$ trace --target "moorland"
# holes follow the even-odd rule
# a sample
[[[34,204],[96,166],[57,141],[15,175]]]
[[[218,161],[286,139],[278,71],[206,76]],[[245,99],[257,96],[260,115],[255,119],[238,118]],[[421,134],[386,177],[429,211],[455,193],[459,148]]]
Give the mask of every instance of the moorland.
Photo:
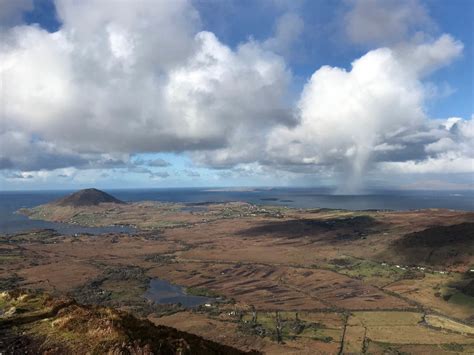
[[[203,345],[218,344],[240,351],[254,351],[271,354],[360,353],[474,353],[474,212],[434,209],[409,211],[305,209],[258,205],[241,202],[185,204],[150,201],[125,203],[92,190],[85,190],[59,201],[20,211],[32,218],[94,227],[114,225],[133,226],[136,231],[132,233],[62,235],[53,230],[39,230],[0,236],[0,288],[6,292],[0,302],[1,316],[0,327],[15,324],[22,306],[12,307],[22,293],[25,299],[68,298],[77,309],[67,319],[87,317],[93,307],[95,314],[108,311],[113,319],[133,317],[135,326],[140,322],[197,336]],[[206,297],[213,301],[191,308],[175,303],[156,303],[147,298],[150,280],[165,280],[184,289],[187,294]],[[30,331],[29,336],[39,349],[68,348],[84,351],[76,344],[92,335],[73,331],[67,327],[50,327],[42,332]],[[34,322],[14,325],[20,334],[26,325],[36,330]],[[56,314],[44,322],[60,323]],[[99,349],[104,343],[88,341]]]

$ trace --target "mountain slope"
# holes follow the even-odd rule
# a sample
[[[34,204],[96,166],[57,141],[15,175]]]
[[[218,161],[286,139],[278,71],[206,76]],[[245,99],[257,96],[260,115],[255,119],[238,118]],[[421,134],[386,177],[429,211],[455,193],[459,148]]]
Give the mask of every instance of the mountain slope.
[[[447,267],[455,265],[469,265],[472,256],[474,252],[474,223],[466,222],[447,226],[433,226],[420,231],[409,233],[394,242],[391,247],[390,251],[398,256],[401,263],[432,266],[436,266]]]
[[[246,354],[246,352],[202,338],[196,335],[184,332],[165,326],[156,326],[148,320],[139,319],[125,312],[104,307],[79,305],[75,301],[68,299],[56,299],[46,294],[21,291],[17,291],[0,293],[0,352],[9,354],[23,353],[46,354],[138,354],[142,355],[155,354]],[[254,354],[258,352],[249,352]]]
[[[111,195],[100,190],[93,188],[88,189],[84,189],[67,196],[56,201],[52,204],[59,206],[67,207],[65,206],[77,207],[90,206],[97,205],[101,203],[111,203],[122,204],[126,203],[120,200],[119,200]]]

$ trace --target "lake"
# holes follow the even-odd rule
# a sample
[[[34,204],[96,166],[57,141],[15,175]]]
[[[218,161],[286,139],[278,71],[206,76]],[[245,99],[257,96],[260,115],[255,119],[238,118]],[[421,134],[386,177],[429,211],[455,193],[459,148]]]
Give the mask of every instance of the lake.
[[[214,299],[206,297],[190,295],[187,295],[182,287],[170,283],[164,280],[158,279],[152,279],[150,282],[149,288],[145,295],[145,297],[151,300],[156,303],[161,304],[176,304],[180,303],[186,308],[193,308],[207,303],[211,303],[215,301]]]

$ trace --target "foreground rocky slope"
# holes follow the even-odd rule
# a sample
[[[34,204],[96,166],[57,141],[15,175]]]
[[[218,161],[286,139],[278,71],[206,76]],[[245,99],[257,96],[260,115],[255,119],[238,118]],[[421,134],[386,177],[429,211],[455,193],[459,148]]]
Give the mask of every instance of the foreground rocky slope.
[[[47,354],[172,354],[245,354],[245,352],[166,326],[156,326],[148,320],[141,320],[127,313],[104,307],[79,305],[73,300],[65,298],[54,298],[44,293],[20,291],[15,291],[0,293],[0,354],[18,354],[22,353]]]

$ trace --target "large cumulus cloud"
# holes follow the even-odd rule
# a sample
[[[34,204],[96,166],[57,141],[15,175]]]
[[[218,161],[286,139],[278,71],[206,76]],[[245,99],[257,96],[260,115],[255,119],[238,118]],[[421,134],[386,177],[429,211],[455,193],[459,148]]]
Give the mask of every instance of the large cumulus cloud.
[[[301,120],[295,128],[278,127],[270,134],[267,145],[270,156],[275,160],[283,156],[290,164],[323,165],[339,168],[343,173],[345,179],[343,188],[350,190],[356,189],[374,156],[383,157],[388,160],[396,160],[400,153],[415,153],[416,159],[421,159],[425,156],[424,144],[431,143],[430,138],[435,139],[428,132],[429,121],[424,111],[424,103],[426,91],[421,79],[429,70],[447,64],[461,53],[463,45],[448,36],[443,36],[429,44],[413,45],[412,51],[383,48],[371,51],[352,63],[350,72],[340,68],[325,66],[315,72],[305,86],[298,104]],[[416,141],[410,142],[408,136],[421,131],[429,134],[419,145]],[[422,62],[416,60],[418,56],[422,56]]]
[[[285,98],[291,75],[282,58],[266,50],[256,42],[244,43],[234,50],[223,44],[210,32],[199,31],[199,15],[188,1],[154,2],[146,1],[110,3],[93,1],[57,1],[58,15],[63,24],[58,32],[50,33],[36,26],[16,26],[4,31],[0,52],[3,90],[2,132],[18,131],[80,154],[127,153],[212,149],[225,146],[240,131],[250,131],[288,120]]]

